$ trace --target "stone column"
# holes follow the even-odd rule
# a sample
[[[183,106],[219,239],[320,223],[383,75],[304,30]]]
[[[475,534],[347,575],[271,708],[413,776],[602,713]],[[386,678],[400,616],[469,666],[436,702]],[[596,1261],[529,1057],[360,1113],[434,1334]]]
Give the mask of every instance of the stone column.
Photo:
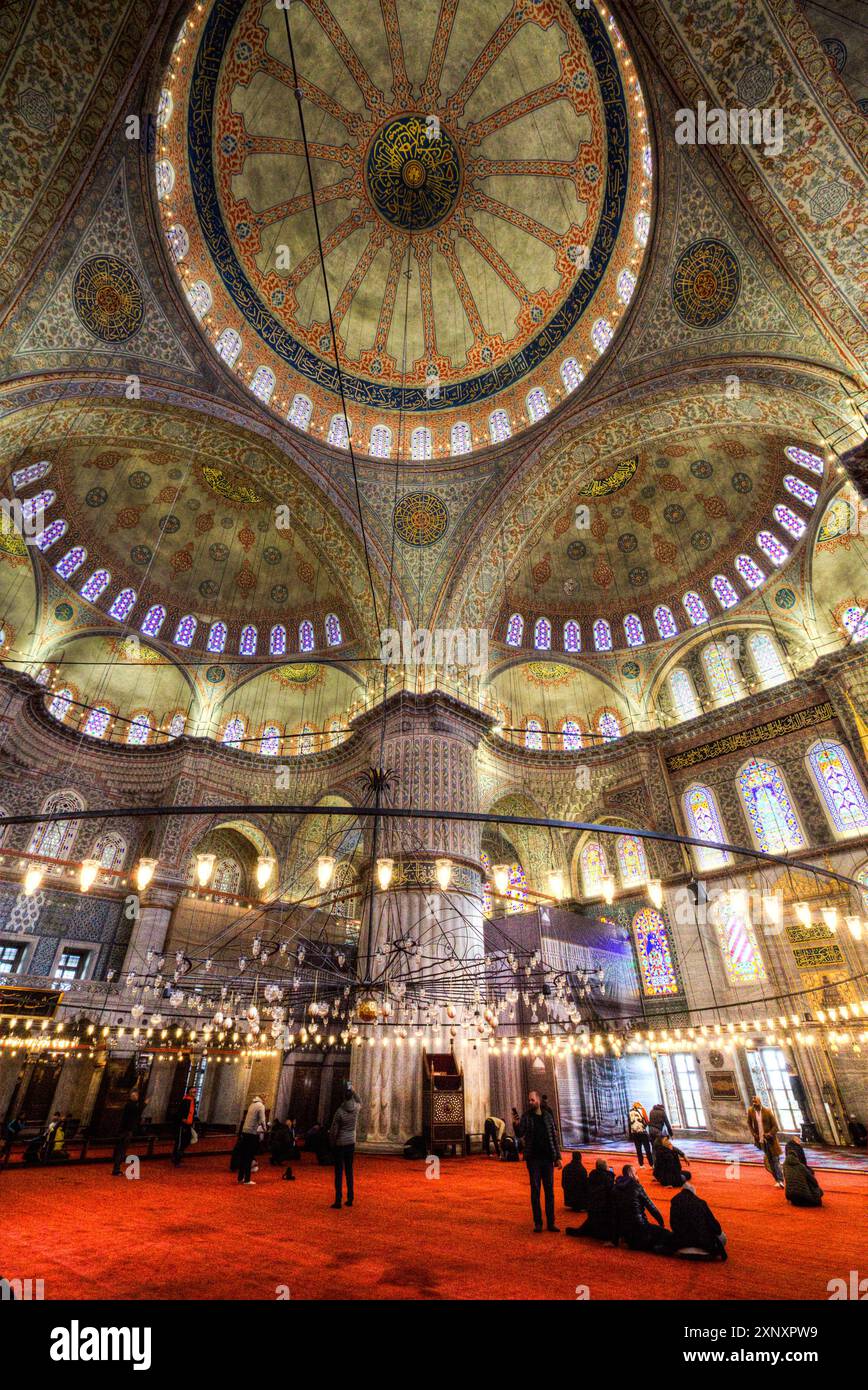
[[[172,914],[179,898],[179,890],[176,886],[154,882],[145,890],[127,948],[121,975],[122,981],[130,971],[139,975],[150,971],[147,957],[149,949],[156,957],[163,954]]]

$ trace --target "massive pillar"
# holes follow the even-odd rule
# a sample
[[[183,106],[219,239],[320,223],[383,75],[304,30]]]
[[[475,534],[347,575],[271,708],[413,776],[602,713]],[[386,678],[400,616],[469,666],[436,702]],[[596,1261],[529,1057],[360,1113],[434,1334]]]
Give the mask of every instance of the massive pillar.
[[[476,749],[491,720],[441,691],[416,696],[397,695],[355,722],[368,735],[370,765],[386,775],[380,798],[385,813],[368,833],[368,885],[360,946],[359,972],[371,985],[370,1006],[387,1007],[389,1022],[361,1023],[352,1047],[351,1082],[364,1100],[359,1141],[372,1150],[395,1151],[422,1128],[422,1050],[453,1052],[464,1072],[466,1129],[480,1133],[488,1107],[488,1058],[483,1041],[484,952],[479,824],[460,821],[402,819],[388,815],[390,809],[477,811]],[[377,885],[376,860],[393,859],[393,877],[385,892]],[[451,878],[445,890],[437,877],[437,859],[449,859]]]

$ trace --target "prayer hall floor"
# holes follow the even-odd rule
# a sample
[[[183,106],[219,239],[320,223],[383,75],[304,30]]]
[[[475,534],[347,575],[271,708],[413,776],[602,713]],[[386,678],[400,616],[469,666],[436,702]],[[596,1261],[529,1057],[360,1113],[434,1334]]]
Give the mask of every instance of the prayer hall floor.
[[[693,1160],[696,1190],[709,1202],[728,1236],[729,1262],[706,1264],[631,1252],[564,1237],[563,1228],[585,1219],[564,1209],[556,1173],[557,1220],[562,1234],[533,1234],[525,1166],[478,1157],[441,1161],[439,1179],[428,1178],[424,1161],[357,1155],[355,1207],[333,1211],[332,1170],[307,1160],[294,1166],[296,1182],[282,1181],[282,1170],[262,1162],[253,1187],[239,1186],[224,1154],[187,1162],[178,1170],[162,1160],[142,1164],[140,1179],[112,1178],[109,1164],[0,1174],[1,1277],[44,1279],[46,1299],[455,1299],[577,1299],[577,1286],[587,1286],[591,1298],[828,1300],[830,1279],[849,1278],[865,1226],[868,1176],[851,1172],[823,1171],[824,1206],[817,1210],[793,1209],[763,1168]],[[641,1180],[667,1221],[672,1190],[659,1188],[645,1167]]]

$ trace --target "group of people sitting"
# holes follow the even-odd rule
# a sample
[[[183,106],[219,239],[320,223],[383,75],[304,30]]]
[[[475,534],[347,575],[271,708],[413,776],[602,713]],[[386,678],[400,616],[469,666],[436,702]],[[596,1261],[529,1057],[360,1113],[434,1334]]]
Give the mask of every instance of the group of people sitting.
[[[726,1237],[707,1202],[698,1196],[687,1172],[681,1169],[679,1151],[672,1151],[682,1181],[668,1184],[680,1187],[670,1206],[670,1230],[666,1229],[664,1218],[639,1181],[633,1164],[625,1164],[618,1178],[604,1159],[598,1159],[590,1173],[585,1169],[580,1152],[574,1152],[562,1175],[565,1205],[574,1212],[587,1212],[587,1219],[581,1227],[566,1227],[566,1235],[588,1237],[616,1247],[623,1241],[630,1249],[714,1259],[727,1260]]]

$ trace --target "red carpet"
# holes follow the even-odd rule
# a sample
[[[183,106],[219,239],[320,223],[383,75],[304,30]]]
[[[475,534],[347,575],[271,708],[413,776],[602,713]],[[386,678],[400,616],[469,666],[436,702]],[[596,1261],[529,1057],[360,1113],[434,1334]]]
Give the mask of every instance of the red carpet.
[[[825,1206],[819,1210],[793,1210],[764,1170],[743,1165],[737,1180],[727,1179],[724,1164],[694,1163],[697,1191],[709,1201],[729,1237],[729,1263],[708,1265],[603,1248],[594,1242],[532,1232],[525,1169],[480,1157],[442,1162],[440,1180],[426,1179],[424,1163],[394,1158],[358,1157],[356,1207],[332,1212],[332,1171],[307,1162],[295,1166],[296,1182],[281,1181],[281,1170],[261,1166],[255,1187],[238,1186],[224,1156],[191,1160],[178,1171],[162,1160],[142,1164],[139,1181],[111,1177],[109,1165],[0,1175],[0,1207],[3,1213],[2,1276],[45,1279],[45,1298],[274,1299],[282,1285],[293,1299],[575,1299],[577,1285],[587,1285],[592,1299],[645,1298],[694,1299],[828,1299],[828,1280],[849,1275],[864,1231],[868,1180],[852,1173],[824,1173]],[[667,1220],[671,1192],[659,1188],[645,1169],[642,1181]],[[563,1210],[557,1174],[558,1222],[562,1227],[584,1220]]]

